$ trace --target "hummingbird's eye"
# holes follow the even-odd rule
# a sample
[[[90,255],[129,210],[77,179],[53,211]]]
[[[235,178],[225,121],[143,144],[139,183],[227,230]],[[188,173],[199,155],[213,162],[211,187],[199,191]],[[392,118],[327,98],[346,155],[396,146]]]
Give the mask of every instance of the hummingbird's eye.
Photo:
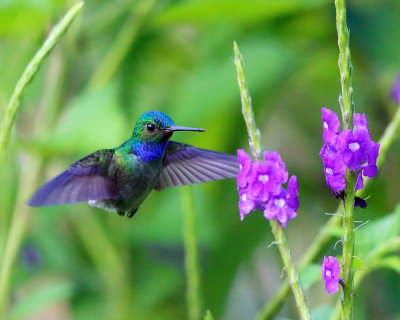
[[[151,123],[150,123],[146,125],[146,128],[148,132],[153,132],[155,129],[155,125]]]

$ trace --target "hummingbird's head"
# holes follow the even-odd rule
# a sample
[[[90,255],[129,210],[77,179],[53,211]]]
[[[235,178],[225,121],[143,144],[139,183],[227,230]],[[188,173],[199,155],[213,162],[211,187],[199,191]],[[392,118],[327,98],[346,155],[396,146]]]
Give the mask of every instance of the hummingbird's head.
[[[168,141],[172,135],[176,131],[197,131],[201,132],[206,131],[199,128],[195,128],[176,126],[171,118],[166,114],[162,112],[158,111],[150,111],[143,114],[136,123],[133,133],[133,137],[142,140],[140,141],[152,142],[156,143]]]

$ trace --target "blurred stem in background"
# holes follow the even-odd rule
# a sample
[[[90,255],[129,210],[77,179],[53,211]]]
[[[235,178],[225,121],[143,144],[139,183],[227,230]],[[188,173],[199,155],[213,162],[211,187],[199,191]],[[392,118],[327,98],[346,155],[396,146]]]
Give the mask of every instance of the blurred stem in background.
[[[344,231],[342,259],[341,264],[344,284],[343,289],[343,297],[342,304],[343,308],[342,319],[345,320],[352,319],[353,301],[354,300],[353,283],[354,276],[353,263],[355,234],[354,225],[354,207],[355,187],[357,178],[357,174],[348,169],[345,176],[346,186],[344,198],[344,210],[343,225]],[[341,108],[344,129],[353,129],[352,121],[354,109],[352,81],[352,69],[349,38],[349,31],[346,20],[346,0],[335,0],[336,14],[336,25],[338,37],[339,57],[338,63],[340,71],[341,87],[341,93],[339,97],[339,101]]]
[[[56,44],[61,38],[83,7],[83,2],[80,2],[71,8],[63,18],[53,29],[46,40],[25,69],[16,86],[8,104],[0,130],[0,167],[4,156],[4,151],[7,145],[14,122],[16,112],[20,105],[23,95],[24,90],[34,77],[36,74],[40,66],[46,57],[52,50]]]
[[[79,213],[69,216],[78,234],[101,278],[106,287],[106,311],[104,319],[125,320],[127,314],[134,314],[138,318],[142,318],[135,307],[133,293],[130,285],[131,281],[127,273],[120,255],[109,239],[107,234],[104,230],[93,210],[89,210],[81,214]]]
[[[237,45],[234,41],[234,59],[237,72],[237,76],[242,102],[242,111],[249,135],[249,142],[253,155],[257,161],[261,161],[262,156],[261,137],[260,132],[256,126],[255,119],[251,104],[251,98],[246,85],[244,70],[243,60]],[[276,220],[269,220],[270,224],[287,274],[289,283],[292,289],[296,301],[296,305],[301,319],[310,319],[310,315],[304,294],[287,244],[283,229]]]
[[[28,220],[30,210],[24,203],[28,194],[36,183],[36,179],[41,167],[42,160],[23,155],[22,158],[23,163],[19,185],[17,200],[17,204],[14,212],[4,251],[2,255],[0,275],[0,319],[6,319],[6,306],[8,301],[11,270],[21,244]],[[44,59],[49,54],[79,13],[83,6],[83,2],[79,2],[69,10],[59,23],[55,26],[42,46],[37,52],[24,71],[16,86],[6,110],[5,116],[0,131],[0,167],[4,156],[4,151],[8,142],[15,118],[16,111],[20,105],[24,91],[27,86],[36,74]]]
[[[182,209],[184,214],[183,221],[183,233],[185,253],[185,268],[187,281],[186,282],[187,288],[186,295],[188,310],[188,320],[197,320],[200,318],[201,308],[200,289],[199,270],[199,266],[197,246],[195,222],[195,213],[193,205],[193,200],[192,191],[187,187],[182,187]]]
[[[110,50],[99,65],[99,67],[92,77],[89,83],[89,87],[96,88],[100,88],[106,84],[113,76],[124,58],[135,41],[140,28],[147,19],[156,1],[154,0],[142,0],[136,3],[131,10],[131,13],[127,19],[126,23],[122,26],[121,30],[117,36],[115,42]]]

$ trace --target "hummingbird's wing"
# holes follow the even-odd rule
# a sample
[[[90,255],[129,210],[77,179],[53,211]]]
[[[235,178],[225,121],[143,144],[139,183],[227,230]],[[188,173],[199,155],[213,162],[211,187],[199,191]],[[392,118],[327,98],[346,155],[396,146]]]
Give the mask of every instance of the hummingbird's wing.
[[[97,151],[74,163],[69,168],[41,187],[32,197],[27,204],[33,207],[58,205],[63,204],[69,204],[92,200],[112,199],[118,197],[118,190],[115,184],[107,175],[108,170],[115,151],[111,149],[105,149]]]
[[[163,162],[163,166],[160,179],[154,189],[161,190],[173,186],[179,186],[236,177],[239,172],[239,165],[237,156],[203,149],[196,148],[192,146],[171,141],[167,145]]]

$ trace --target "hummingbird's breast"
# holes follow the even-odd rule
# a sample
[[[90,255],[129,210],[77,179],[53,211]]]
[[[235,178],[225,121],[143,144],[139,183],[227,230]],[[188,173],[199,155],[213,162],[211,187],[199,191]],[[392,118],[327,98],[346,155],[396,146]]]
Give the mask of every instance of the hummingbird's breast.
[[[138,208],[148,195],[152,191],[159,180],[162,168],[162,157],[151,161],[144,161],[138,156],[134,154],[127,154],[118,158],[115,162],[115,166],[114,181],[116,182],[119,192],[119,198],[117,201],[117,209],[126,212]]]

